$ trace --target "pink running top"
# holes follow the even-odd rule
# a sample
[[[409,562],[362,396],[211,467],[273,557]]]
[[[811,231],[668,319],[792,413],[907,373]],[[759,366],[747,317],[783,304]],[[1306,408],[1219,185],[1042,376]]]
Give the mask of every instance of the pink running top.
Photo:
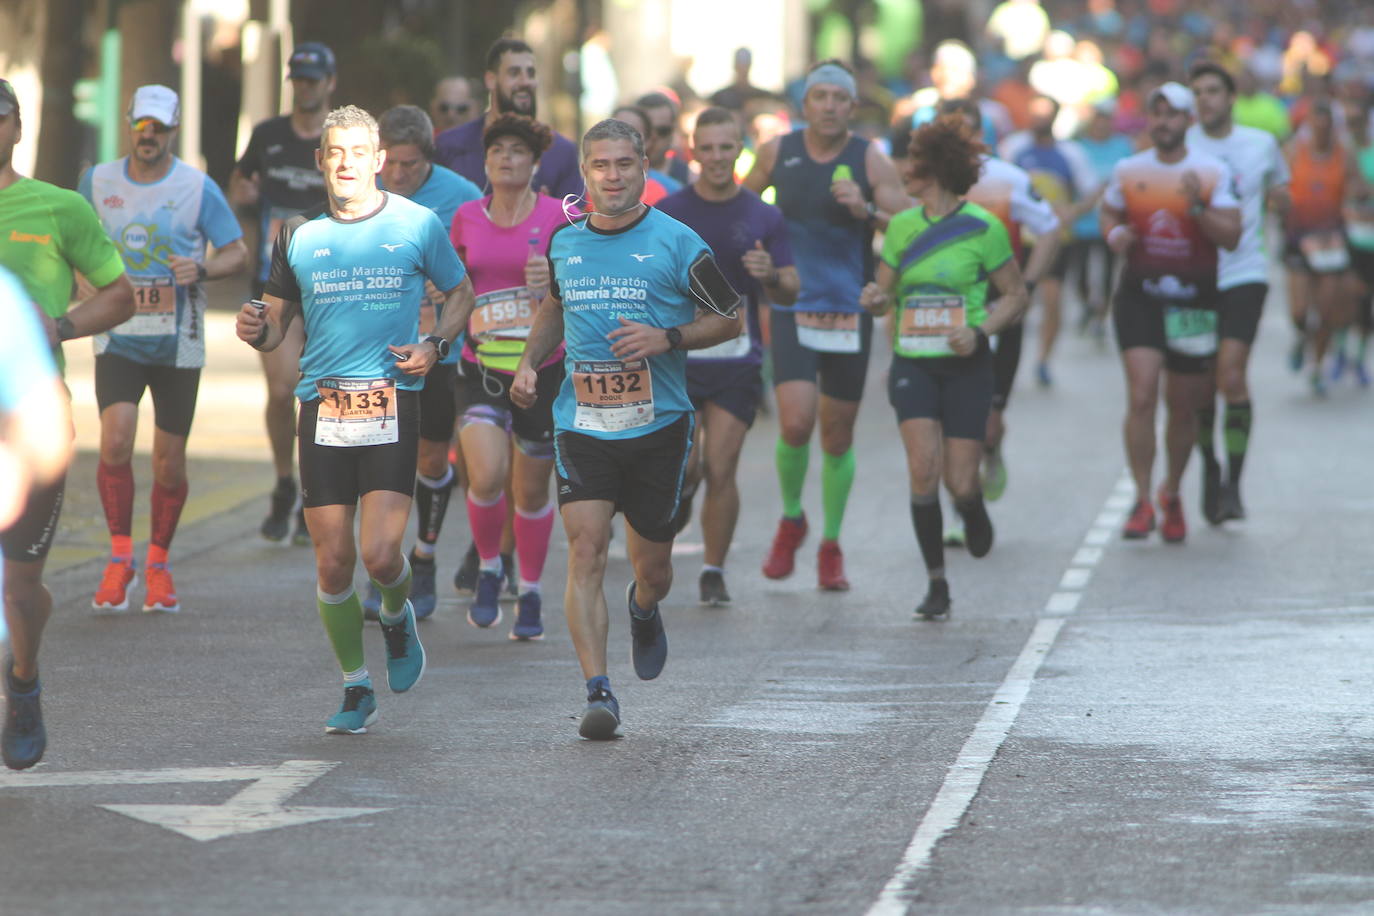
[[[468,324],[463,359],[496,371],[512,373],[519,359],[539,302],[547,290],[528,290],[523,272],[532,252],[545,258],[553,231],[566,222],[561,201],[539,194],[531,214],[517,227],[497,227],[488,216],[489,196],[459,205],[449,234],[471,277],[478,300]],[[563,358],[564,347],[561,343],[543,365],[550,365]]]

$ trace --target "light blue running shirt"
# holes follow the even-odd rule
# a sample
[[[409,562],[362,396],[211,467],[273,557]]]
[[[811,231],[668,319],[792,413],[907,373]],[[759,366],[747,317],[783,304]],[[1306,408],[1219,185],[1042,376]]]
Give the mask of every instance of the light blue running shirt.
[[[204,312],[209,301],[201,283],[180,286],[174,280],[168,259],[174,254],[204,263],[207,241],[218,249],[242,237],[241,229],[221,190],[207,175],[175,158],[165,177],[150,183],[137,182],[128,175],[128,157],[91,167],[82,176],[77,190],[92,204],[106,232],[119,251],[136,294],[136,314],[107,333],[94,335],[95,354],[113,354],[147,365],[199,368],[205,365]]]
[[[634,439],[666,427],[693,409],[686,390],[686,353],[679,349],[640,361],[622,364],[612,353],[607,333],[621,326],[620,318],[667,329],[692,322],[697,314],[697,301],[692,294],[691,267],[700,257],[710,257],[710,250],[697,234],[678,221],[651,207],[644,215],[633,224],[615,231],[596,230],[585,216],[556,230],[550,241],[551,294],[562,302],[565,343],[565,377],[553,406],[556,431],[575,432],[603,439]]]
[[[365,379],[393,379],[400,390],[420,390],[425,377],[406,375],[395,368],[396,358],[387,348],[416,342],[426,277],[443,292],[459,285],[467,274],[438,218],[429,208],[386,191],[383,206],[372,215],[353,221],[336,220],[319,208],[288,219],[276,243],[265,293],[301,303],[307,338],[300,362],[301,378],[295,393],[303,403],[319,398],[316,382],[324,378]]]

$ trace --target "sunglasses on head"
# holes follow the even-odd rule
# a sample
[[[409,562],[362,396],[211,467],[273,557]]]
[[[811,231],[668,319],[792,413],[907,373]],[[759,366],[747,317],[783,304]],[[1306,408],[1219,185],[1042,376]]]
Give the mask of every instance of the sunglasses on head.
[[[454,112],[452,113],[464,114],[471,110],[471,103],[450,103],[442,102],[437,105],[438,110],[445,113]]]
[[[142,132],[151,126],[156,134],[165,134],[171,131],[173,128],[162,123],[151,117],[145,117],[137,119],[130,119],[130,125],[135,132]]]

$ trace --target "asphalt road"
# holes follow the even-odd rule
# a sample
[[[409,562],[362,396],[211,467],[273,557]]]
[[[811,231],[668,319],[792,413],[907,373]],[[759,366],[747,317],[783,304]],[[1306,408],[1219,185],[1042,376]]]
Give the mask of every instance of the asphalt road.
[[[762,417],[749,438],[740,474],[746,504],[728,569],[733,608],[698,608],[699,532],[691,527],[678,543],[677,586],[664,607],[672,652],[664,676],[646,684],[633,678],[620,596],[630,573],[622,553],[610,562],[612,679],[624,712],[624,740],[601,745],[576,738],[583,686],[559,610],[566,551],[557,535],[546,581],[548,639],[529,645],[507,640],[510,615],[494,631],[474,631],[445,582],[467,537],[459,509],[443,537],[440,611],[422,627],[430,669],[412,694],[379,693],[382,717],[367,737],[325,737],[322,724],[339,703],[338,675],[314,609],[311,554],[256,538],[270,476],[237,431],[216,460],[218,427],[200,417],[195,435],[222,504],[189,520],[173,549],[182,614],[97,616],[88,609],[101,561],[76,557],[50,581],[58,606],[42,656],[51,748],[39,768],[0,776],[0,914],[325,913],[617,914],[678,913],[1374,913],[1374,716],[1370,716],[1374,587],[1366,557],[1374,527],[1369,394],[1343,382],[1322,402],[1282,366],[1287,337],[1279,301],[1271,301],[1255,365],[1255,432],[1245,480],[1250,520],[1215,531],[1198,520],[1196,468],[1185,482],[1191,529],[1185,546],[1120,541],[1122,383],[1114,351],[1066,333],[1053,389],[1035,388],[1025,368],[1010,411],[1010,488],[992,508],[998,543],[986,560],[950,555],[954,616],[936,625],[910,619],[924,584],[908,516],[903,458],[876,360],[859,432],[859,473],[843,538],[853,590],[840,596],[815,591],[813,535],[791,580],[775,584],[757,574],[779,509],[771,462],[777,422]],[[227,377],[206,373],[211,399],[221,383],[252,402],[241,352],[226,350]],[[380,635],[370,630],[366,649],[374,673],[385,669]],[[820,517],[816,459],[806,506]]]

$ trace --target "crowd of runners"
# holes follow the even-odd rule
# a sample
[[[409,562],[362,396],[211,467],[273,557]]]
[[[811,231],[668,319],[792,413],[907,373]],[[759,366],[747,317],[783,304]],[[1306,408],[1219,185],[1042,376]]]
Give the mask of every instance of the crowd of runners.
[[[840,535],[857,466],[853,432],[873,356],[880,357],[908,471],[912,530],[926,573],[917,619],[944,620],[953,606],[943,555],[951,545],[983,558],[995,543],[989,507],[1009,485],[1002,445],[1028,312],[1037,330],[1034,382],[1053,386],[1052,356],[1062,323],[1116,341],[1127,384],[1122,438],[1137,497],[1122,537],[1186,540],[1182,475],[1195,448],[1203,461],[1200,516],[1214,526],[1246,517],[1241,486],[1254,410],[1246,373],[1272,274],[1286,271],[1293,337],[1289,361],[1318,397],[1346,378],[1364,387],[1374,272],[1374,26],[1367,15],[1337,38],[1294,29],[1260,43],[1216,27],[1178,48],[1150,29],[1136,46],[1124,40],[1140,23],[1093,20],[1024,42],[1041,25],[1039,4],[1009,0],[989,24],[991,54],[950,38],[932,49],[929,69],[895,94],[839,60],[823,60],[777,94],[751,85],[747,50],[736,55],[736,82],[706,100],[657,86],[571,140],[539,120],[536,53],[518,37],[496,41],[484,64],[485,112],[467,79],[441,81],[428,110],[403,104],[376,115],[334,99],[339,63],[330,47],[307,41],[289,57],[292,112],[257,125],[226,190],[172,153],[181,119],[178,94],[162,85],[139,86],[127,103],[130,155],[86,169],[69,191],[15,173],[11,153],[23,130],[21,98],[0,79],[0,298],[48,340],[5,371],[45,379],[61,369],[61,341],[93,337],[101,453],[94,483],[108,523],[111,555],[90,602],[99,611],[178,612],[169,551],[188,492],[186,453],[205,356],[206,283],[251,271],[253,296],[236,315],[237,337],[260,352],[268,394],[265,421],[276,477],[260,536],[314,546],[317,609],[343,675],[343,699],[325,731],[359,735],[377,719],[377,698],[364,658],[365,620],[379,621],[391,692],[411,690],[426,670],[420,627],[451,579],[473,627],[495,628],[513,601],[512,641],[542,639],[547,605],[561,607],[587,686],[580,735],[601,740],[619,735],[620,709],[607,674],[609,611],[603,582],[616,513],[633,573],[625,598],[635,674],[655,679],[668,658],[662,604],[673,583],[672,542],[698,512],[705,552],[696,587],[702,605],[730,605],[727,565],[742,500],[735,478],[743,444],[760,409],[775,411],[779,518],[760,574],[788,578],[815,523],[817,588],[849,590]],[[61,463],[14,422],[2,460],[33,469],[3,537],[7,656],[3,760],[17,770],[36,764],[45,750],[37,649],[52,603],[41,577],[64,497]],[[153,397],[151,536],[144,558],[134,556],[132,459],[143,392]],[[562,601],[546,601],[542,573],[559,516],[570,551]],[[455,489],[462,492],[470,547],[456,558],[435,551]],[[809,517],[802,500],[817,438],[821,507]],[[1156,409],[1165,402],[1163,476],[1156,490]],[[21,418],[35,408],[11,397],[0,409]],[[940,483],[961,524],[946,528]],[[359,558],[369,585],[354,591]]]

